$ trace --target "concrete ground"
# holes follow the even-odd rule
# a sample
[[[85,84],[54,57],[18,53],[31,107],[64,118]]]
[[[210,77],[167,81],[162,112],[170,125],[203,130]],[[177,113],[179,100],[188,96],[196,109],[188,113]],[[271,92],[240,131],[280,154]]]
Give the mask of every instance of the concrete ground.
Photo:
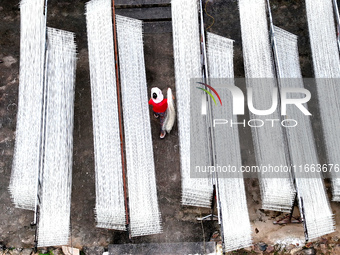
[[[163,234],[129,239],[127,233],[96,228],[94,216],[95,196],[95,183],[91,104],[86,25],[84,13],[85,0],[50,0],[48,4],[48,26],[59,28],[75,32],[78,51],[75,103],[74,132],[73,177],[71,220],[72,245],[79,248],[85,247],[106,246],[111,243],[176,242],[192,242],[207,241],[218,228],[216,222],[197,222],[196,217],[210,213],[207,209],[181,206],[181,185],[178,132],[177,126],[164,140],[160,140],[158,121],[151,116],[158,195],[164,230]],[[15,137],[19,78],[20,15],[18,1],[8,0],[1,0],[0,7],[0,87],[0,175],[0,242],[7,246],[27,248],[34,246],[34,229],[29,225],[33,218],[33,212],[17,209],[12,205],[8,189]],[[154,22],[145,16],[145,20],[150,23],[145,25],[144,46],[148,87],[158,86],[165,92],[166,87],[171,87],[175,93],[181,93],[175,89],[172,36],[167,10],[163,11],[156,13],[150,13],[160,21]],[[270,244],[283,243],[303,243],[303,229],[301,225],[274,226],[271,221],[282,214],[262,210],[258,183],[256,179],[245,179],[249,214],[252,225],[254,243],[263,242]],[[302,1],[275,0],[271,2],[273,15],[275,24],[299,36],[300,61],[304,77],[313,77],[313,72],[304,5]],[[235,77],[244,77],[242,50],[237,2],[233,0],[212,0],[207,5],[207,11],[214,19],[214,24],[206,30],[235,40]],[[250,129],[240,129],[240,137],[243,165],[255,164]],[[316,112],[312,120],[321,163],[325,160],[317,102],[313,101],[309,106],[312,111]],[[337,230],[331,237],[339,236],[340,212],[340,204],[331,202],[337,225]],[[167,8],[167,1],[155,0],[161,8]],[[207,27],[212,24],[213,18],[206,16]],[[140,0],[132,2],[139,4],[149,2]],[[314,96],[315,88],[308,88]],[[119,5],[128,2],[118,1]],[[163,12],[166,17],[162,19]]]

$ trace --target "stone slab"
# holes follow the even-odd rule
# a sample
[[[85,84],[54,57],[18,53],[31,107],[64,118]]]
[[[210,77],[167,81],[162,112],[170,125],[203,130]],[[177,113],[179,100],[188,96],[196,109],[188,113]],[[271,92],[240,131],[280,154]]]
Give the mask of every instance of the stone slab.
[[[182,243],[154,243],[132,244],[109,245],[109,255],[126,255],[131,254],[135,255],[139,254],[158,255],[169,255],[182,254],[180,255],[189,254],[207,254],[215,252],[215,242],[205,242],[207,243],[199,242],[184,242]]]

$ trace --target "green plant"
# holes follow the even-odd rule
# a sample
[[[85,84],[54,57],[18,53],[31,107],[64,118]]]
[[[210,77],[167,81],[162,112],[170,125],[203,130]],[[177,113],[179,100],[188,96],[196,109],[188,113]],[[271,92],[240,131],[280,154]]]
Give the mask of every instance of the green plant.
[[[50,251],[46,253],[43,253],[39,252],[39,255],[53,255],[55,254],[51,251]]]

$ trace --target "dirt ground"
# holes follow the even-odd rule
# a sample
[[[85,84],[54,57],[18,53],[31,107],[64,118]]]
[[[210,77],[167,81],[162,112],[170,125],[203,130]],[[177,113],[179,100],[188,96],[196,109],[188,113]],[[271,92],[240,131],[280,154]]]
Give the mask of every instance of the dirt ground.
[[[85,0],[51,0],[48,4],[48,26],[59,28],[75,32],[78,54],[75,101],[73,169],[73,180],[71,218],[72,246],[81,248],[101,246],[106,247],[109,243],[174,242],[192,242],[207,241],[218,228],[216,222],[197,222],[196,217],[209,214],[209,210],[182,206],[180,202],[181,190],[178,131],[176,124],[172,133],[163,140],[159,139],[158,121],[151,116],[152,133],[154,144],[154,153],[159,202],[164,230],[162,234],[136,238],[129,240],[127,233],[96,228],[94,215],[95,197],[94,163],[90,85],[86,27],[84,12]],[[0,0],[0,87],[0,175],[0,242],[8,247],[31,248],[34,244],[34,228],[30,226],[33,216],[32,212],[14,208],[8,190],[15,138],[18,99],[20,47],[20,13],[18,0]],[[144,47],[148,87],[157,86],[164,90],[169,86],[176,92],[174,77],[174,68],[171,23],[166,20],[153,23],[144,31]],[[273,219],[278,218],[282,214],[262,210],[258,182],[254,179],[246,179],[246,189],[249,214],[252,225],[254,243],[263,242],[271,245],[278,244],[296,244],[303,245],[304,241],[302,224],[278,226],[272,224]],[[300,63],[304,77],[313,77],[313,72],[306,20],[304,1],[276,0],[271,2],[275,26],[279,26],[299,36]],[[235,77],[244,77],[242,49],[237,2],[233,0],[211,0],[207,5],[207,11],[214,19],[206,16],[207,30],[235,40]],[[252,146],[250,129],[240,129],[240,137],[243,165],[255,164],[254,154]],[[314,99],[308,107],[316,113],[312,120],[320,161],[326,161],[317,104]],[[331,202],[337,225],[337,232],[325,237],[336,239],[339,235],[340,207],[338,203]],[[308,88],[314,96],[315,88]]]

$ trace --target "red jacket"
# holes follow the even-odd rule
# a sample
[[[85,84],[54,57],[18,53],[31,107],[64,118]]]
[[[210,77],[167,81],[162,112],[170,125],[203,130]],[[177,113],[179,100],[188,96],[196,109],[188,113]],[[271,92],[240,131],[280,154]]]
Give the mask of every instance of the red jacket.
[[[153,111],[158,113],[162,113],[166,111],[167,109],[168,104],[167,103],[167,99],[163,99],[160,103],[155,103],[151,98],[149,101],[149,104],[153,106]]]

